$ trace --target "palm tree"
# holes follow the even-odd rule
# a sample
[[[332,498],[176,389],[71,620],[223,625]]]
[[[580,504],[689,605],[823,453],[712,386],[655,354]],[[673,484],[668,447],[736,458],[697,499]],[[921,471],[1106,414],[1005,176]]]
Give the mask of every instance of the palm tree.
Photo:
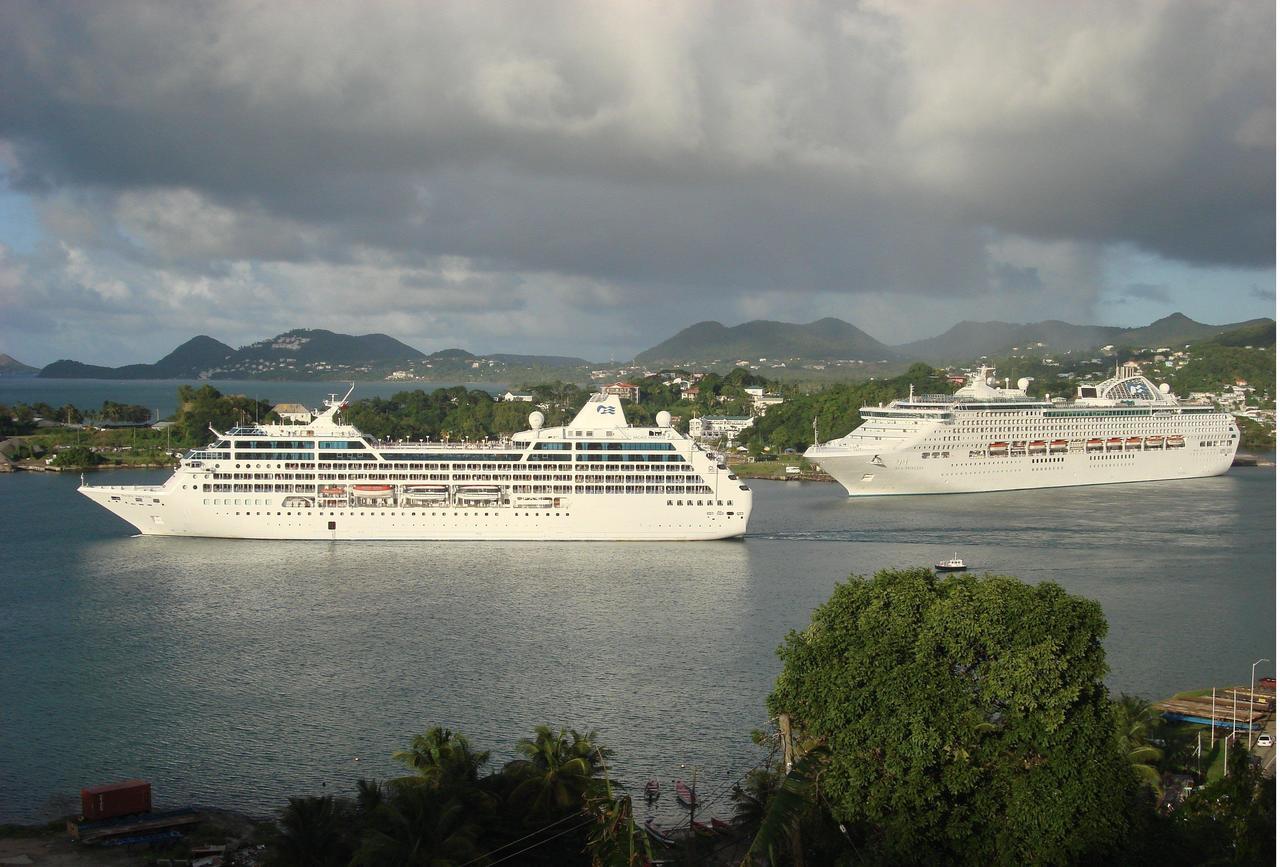
[[[519,781],[511,793],[511,801],[524,807],[527,822],[541,821],[567,811],[582,809],[587,795],[599,791],[599,776],[603,773],[609,752],[595,744],[595,731],[582,736],[578,731],[561,729],[557,732],[545,725],[536,727],[534,739],[521,739],[517,747],[525,757],[508,763],[504,771]]]
[[[290,798],[287,806],[281,812],[278,828],[272,838],[267,863],[276,867],[339,867],[346,864],[350,858],[352,849],[350,838],[351,813],[349,805],[330,796]]]
[[[1112,702],[1116,725],[1116,736],[1119,747],[1127,756],[1134,773],[1142,783],[1152,788],[1158,798],[1161,791],[1161,775],[1154,765],[1162,758],[1163,752],[1151,743],[1151,737],[1159,721],[1159,716],[1154,707],[1142,697],[1122,694]]]
[[[460,785],[470,786],[478,781],[480,769],[488,762],[490,755],[488,751],[476,752],[466,737],[441,727],[434,727],[425,733],[414,737],[408,750],[393,753],[393,758],[413,770],[418,778],[434,788],[448,788]]]
[[[734,803],[733,822],[749,836],[754,836],[764,819],[770,802],[780,787],[782,780],[782,774],[775,768],[757,768],[750,772],[743,783],[734,785],[731,796]]]
[[[393,864],[405,867],[456,867],[463,864],[472,865],[488,864],[488,859],[479,855],[479,827],[470,820],[470,813],[464,804],[433,787],[417,785],[393,788],[386,801],[378,807],[373,818],[373,826],[366,831],[363,842],[350,863],[370,867]]]

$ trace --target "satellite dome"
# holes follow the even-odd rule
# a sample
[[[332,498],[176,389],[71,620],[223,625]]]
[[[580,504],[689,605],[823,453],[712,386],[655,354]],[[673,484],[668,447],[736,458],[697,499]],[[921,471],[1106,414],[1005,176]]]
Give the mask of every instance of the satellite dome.
[[[1169,394],[1171,389],[1170,390],[1170,386],[1167,382],[1160,384],[1159,389],[1162,394]]]
[[[528,420],[531,430],[537,430],[541,429],[546,419],[541,411],[535,411],[529,414]]]
[[[655,420],[658,427],[667,428],[671,426],[672,419],[671,415],[668,411],[664,410],[657,413]]]
[[[1026,377],[1018,378],[1017,385],[1019,390],[1025,391],[1031,383],[1031,379]]]

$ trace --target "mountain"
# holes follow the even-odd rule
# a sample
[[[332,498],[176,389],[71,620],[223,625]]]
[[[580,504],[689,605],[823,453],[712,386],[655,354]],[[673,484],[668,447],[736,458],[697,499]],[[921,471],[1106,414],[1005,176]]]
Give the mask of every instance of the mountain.
[[[1033,349],[1048,354],[1067,352],[1093,352],[1107,345],[1129,349],[1175,347],[1247,327],[1274,325],[1274,320],[1265,319],[1222,325],[1211,325],[1197,322],[1179,312],[1142,327],[1127,328],[1116,326],[1077,325],[1056,320],[1022,324],[999,322],[962,322],[938,336],[893,347],[902,356],[938,363],[971,361],[981,356],[996,357]]]
[[[808,324],[801,324],[756,320],[730,327],[714,321],[700,322],[685,329],[658,345],[637,355],[635,359],[638,363],[731,361],[756,358],[817,360],[836,359],[860,359],[869,361],[899,358],[897,353],[849,323],[833,318],[825,318]]]
[[[0,353],[0,377],[15,376],[31,376],[37,374],[39,369],[23,364],[5,353]]]
[[[154,364],[134,364],[115,368],[86,364],[71,360],[59,360],[40,370],[38,376],[46,378],[116,379],[121,380],[154,379],[194,379],[209,371],[215,369],[236,352],[233,348],[210,337],[201,335],[184,343]]]
[[[1274,320],[1264,318],[1223,325],[1209,325],[1197,322],[1180,313],[1174,313],[1145,327],[1122,330],[1112,342],[1119,346],[1156,348],[1160,346],[1179,347],[1186,344],[1211,338],[1218,335],[1244,328],[1260,326],[1264,328],[1269,325],[1274,332]]]
[[[583,367],[589,366],[589,362],[584,359],[576,357],[509,354],[500,353],[486,356],[488,358],[509,366],[524,367],[556,368]]]

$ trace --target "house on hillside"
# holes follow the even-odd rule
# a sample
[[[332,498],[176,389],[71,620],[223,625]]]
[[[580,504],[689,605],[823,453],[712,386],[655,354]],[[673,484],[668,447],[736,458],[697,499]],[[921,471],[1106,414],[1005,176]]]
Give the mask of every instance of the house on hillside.
[[[704,416],[691,419],[689,425],[689,433],[692,438],[708,441],[713,441],[725,437],[731,443],[739,437],[742,431],[751,426],[755,418],[751,416]]]
[[[281,403],[272,407],[272,411],[286,423],[309,424],[313,419],[313,415],[304,405],[296,403]]]
[[[614,395],[618,396],[622,399],[627,399],[638,404],[639,400],[639,386],[630,383],[622,382],[617,382],[610,385],[601,386],[600,393],[603,395]]]

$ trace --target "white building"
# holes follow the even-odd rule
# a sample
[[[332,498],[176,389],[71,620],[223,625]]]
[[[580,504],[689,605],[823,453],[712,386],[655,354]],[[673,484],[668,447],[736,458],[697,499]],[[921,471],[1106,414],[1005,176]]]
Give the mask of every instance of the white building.
[[[599,393],[605,396],[616,395],[623,399],[627,399],[637,403],[639,402],[639,386],[625,382],[618,382],[613,384],[602,386]]]
[[[724,436],[730,441],[737,439],[741,432],[753,424],[754,418],[750,416],[704,416],[690,419],[689,432],[690,436],[696,439],[709,440],[717,440]]]
[[[272,411],[286,423],[309,424],[313,419],[313,414],[302,405],[295,403],[284,403],[273,406]]]
[[[499,400],[503,402],[533,402],[533,394],[518,394],[508,391],[499,397]]]
[[[758,416],[763,414],[767,411],[768,407],[780,404],[784,402],[784,398],[780,395],[765,392],[763,387],[746,387],[744,390],[751,399],[752,403],[753,414]]]

